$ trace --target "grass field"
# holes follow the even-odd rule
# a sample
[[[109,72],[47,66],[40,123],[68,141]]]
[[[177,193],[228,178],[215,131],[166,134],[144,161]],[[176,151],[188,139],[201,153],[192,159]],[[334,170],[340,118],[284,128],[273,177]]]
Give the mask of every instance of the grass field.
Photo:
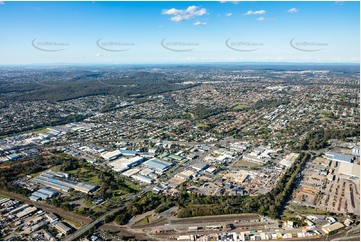
[[[249,168],[260,167],[263,165],[252,162],[249,162],[244,160],[240,160],[238,161],[237,161],[231,165],[233,167],[238,168],[236,167],[241,168]]]
[[[149,224],[150,222],[149,217],[151,216],[148,216],[138,221],[133,225],[135,226],[140,226]]]
[[[316,112],[321,114],[322,115],[327,116],[327,117],[332,115],[334,113],[332,111],[326,110],[317,110]]]
[[[232,107],[232,110],[235,111],[241,111],[246,110],[250,107],[249,106],[241,104],[239,104],[237,105]]]
[[[79,169],[68,171],[66,172],[77,177],[79,176],[76,174],[81,174],[81,180],[85,182],[91,183],[92,184],[97,185],[99,186],[100,184],[98,176],[96,173],[96,170],[89,170],[89,169],[85,167],[82,167]]]
[[[200,123],[196,125],[197,127],[203,129],[208,128],[208,125],[204,123]]]
[[[328,212],[321,209],[315,208],[314,208],[307,206],[296,205],[292,204],[293,209],[299,213],[302,214],[311,214],[320,215],[324,215],[328,214]]]

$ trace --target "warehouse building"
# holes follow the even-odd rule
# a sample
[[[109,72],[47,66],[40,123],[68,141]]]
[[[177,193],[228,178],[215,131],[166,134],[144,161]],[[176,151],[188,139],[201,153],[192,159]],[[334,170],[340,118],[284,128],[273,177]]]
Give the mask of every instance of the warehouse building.
[[[136,156],[137,155],[137,151],[131,150],[120,150],[121,154],[124,156]]]
[[[45,200],[54,196],[58,193],[57,191],[45,188],[42,188],[32,193],[30,197],[30,200],[34,201]]]
[[[69,192],[71,188],[72,189],[76,190],[81,192],[88,193],[95,191],[97,188],[97,186],[88,183],[82,182],[77,183],[69,181],[70,180],[61,180],[52,176],[52,174],[44,172],[39,176],[31,180],[34,182],[53,189],[58,190],[56,191]],[[37,197],[41,198],[42,199],[47,199],[46,195],[50,195],[50,197],[54,195],[55,195],[53,190],[44,188],[32,194],[32,200],[37,201]]]
[[[101,157],[108,161],[114,160],[122,155],[122,153],[118,150],[114,150],[116,151],[109,152],[105,152],[101,154]]]
[[[338,171],[338,175],[344,175],[348,176],[352,178],[360,177],[360,165],[353,163],[347,163],[341,162]]]
[[[360,155],[360,148],[361,147],[357,146],[353,148],[352,151],[352,155],[357,156],[359,157]]]
[[[57,222],[54,227],[61,233],[65,235],[68,235],[71,231],[72,229],[63,223],[61,222]]]
[[[34,182],[43,185],[47,187],[51,187],[53,189],[64,192],[69,192],[70,189],[74,187],[72,186],[66,186],[59,184],[57,184],[56,179],[52,178],[48,178],[44,177],[42,175],[38,177],[37,177],[31,180]]]
[[[69,174],[67,173],[61,172],[57,172],[50,170],[46,170],[48,171],[45,171],[41,174],[44,176],[51,177],[55,177],[67,179],[69,178]]]
[[[281,160],[279,164],[288,168],[292,166],[292,165],[295,161],[297,158],[298,154],[296,153],[292,153],[288,154],[285,158]]]
[[[137,156],[129,159],[127,158],[120,158],[115,160],[108,164],[114,171],[118,172],[122,172],[128,169],[141,164],[145,159],[143,157]]]
[[[152,169],[153,169],[164,172],[165,171],[170,168],[173,164],[171,163],[166,162],[158,160],[159,159],[150,159],[144,163],[144,165]]]
[[[197,164],[193,164],[192,167],[194,169],[199,172],[204,170],[208,168],[209,166],[205,164],[201,163],[195,163]]]
[[[129,177],[134,175],[138,173],[140,170],[139,168],[134,168],[132,169],[131,169],[122,173],[122,175]]]
[[[88,183],[82,182],[78,183],[74,186],[75,191],[76,190],[84,193],[91,193],[97,190],[98,187],[94,185]]]
[[[142,175],[137,174],[139,175],[133,175],[132,178],[137,180],[141,182],[143,182],[149,184],[153,183],[154,181],[153,179]]]
[[[322,227],[322,229],[326,234],[333,233],[334,233],[345,227],[342,223],[338,222],[336,222],[332,224],[328,224]]]
[[[36,212],[37,210],[37,208],[35,207],[28,207],[28,208],[20,212],[15,215],[18,218],[22,218],[26,216],[30,215]]]
[[[25,204],[17,208],[10,211],[9,214],[12,215],[16,214],[28,208],[30,206],[27,204]]]
[[[326,158],[330,160],[341,162],[345,162],[352,163],[354,159],[354,156],[342,154],[341,153],[329,152],[325,154]]]

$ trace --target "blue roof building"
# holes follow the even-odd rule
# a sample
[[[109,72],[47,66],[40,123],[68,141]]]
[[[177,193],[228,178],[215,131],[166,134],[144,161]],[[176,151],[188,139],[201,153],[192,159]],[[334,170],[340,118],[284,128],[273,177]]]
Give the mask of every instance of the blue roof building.
[[[16,154],[10,154],[6,156],[8,157],[6,158],[9,158],[11,160],[15,160],[20,158],[20,156]]]
[[[137,151],[131,150],[120,150],[121,154],[125,156],[135,156],[137,153]]]

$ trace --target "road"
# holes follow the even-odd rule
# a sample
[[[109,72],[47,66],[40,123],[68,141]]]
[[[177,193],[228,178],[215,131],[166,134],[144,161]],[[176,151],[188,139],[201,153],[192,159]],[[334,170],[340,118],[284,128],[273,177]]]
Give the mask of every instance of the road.
[[[111,215],[119,211],[125,207],[123,206],[109,212],[95,220],[81,229],[76,231],[76,232],[68,236],[64,239],[66,241],[70,241],[75,240],[80,236],[82,235],[104,220],[106,216]]]
[[[65,241],[69,241],[76,240],[77,238],[85,233],[97,225],[104,220],[106,216],[110,216],[118,212],[122,209],[137,196],[140,196],[144,194],[144,191],[142,191],[137,194],[133,194],[127,197],[125,200],[129,202],[120,207],[114,209],[103,215],[95,220],[84,227],[78,230],[74,233],[64,238]]]

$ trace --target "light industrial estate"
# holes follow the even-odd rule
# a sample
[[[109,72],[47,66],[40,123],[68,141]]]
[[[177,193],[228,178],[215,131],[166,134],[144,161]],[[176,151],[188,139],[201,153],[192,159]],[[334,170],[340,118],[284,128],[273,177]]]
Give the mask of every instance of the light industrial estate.
[[[221,67],[210,65],[202,68],[184,67],[181,73],[174,67],[111,68],[107,67],[68,70],[58,67],[57,71],[65,77],[82,79],[99,88],[107,89],[108,94],[82,93],[81,84],[73,82],[74,96],[68,99],[66,81],[59,79],[56,85],[47,78],[51,70],[30,68],[22,74],[31,79],[42,79],[43,84],[34,89],[11,69],[3,69],[0,76],[13,76],[12,82],[4,82],[9,86],[29,85],[29,91],[2,94],[0,101],[2,105],[0,152],[1,204],[1,239],[52,240],[76,240],[80,239],[103,240],[231,240],[235,241],[293,239],[300,240],[357,237],[360,210],[359,89],[359,74],[352,65],[332,66],[260,66],[253,69],[249,66],[232,66]],[[89,76],[88,71],[101,73],[95,78]]]

